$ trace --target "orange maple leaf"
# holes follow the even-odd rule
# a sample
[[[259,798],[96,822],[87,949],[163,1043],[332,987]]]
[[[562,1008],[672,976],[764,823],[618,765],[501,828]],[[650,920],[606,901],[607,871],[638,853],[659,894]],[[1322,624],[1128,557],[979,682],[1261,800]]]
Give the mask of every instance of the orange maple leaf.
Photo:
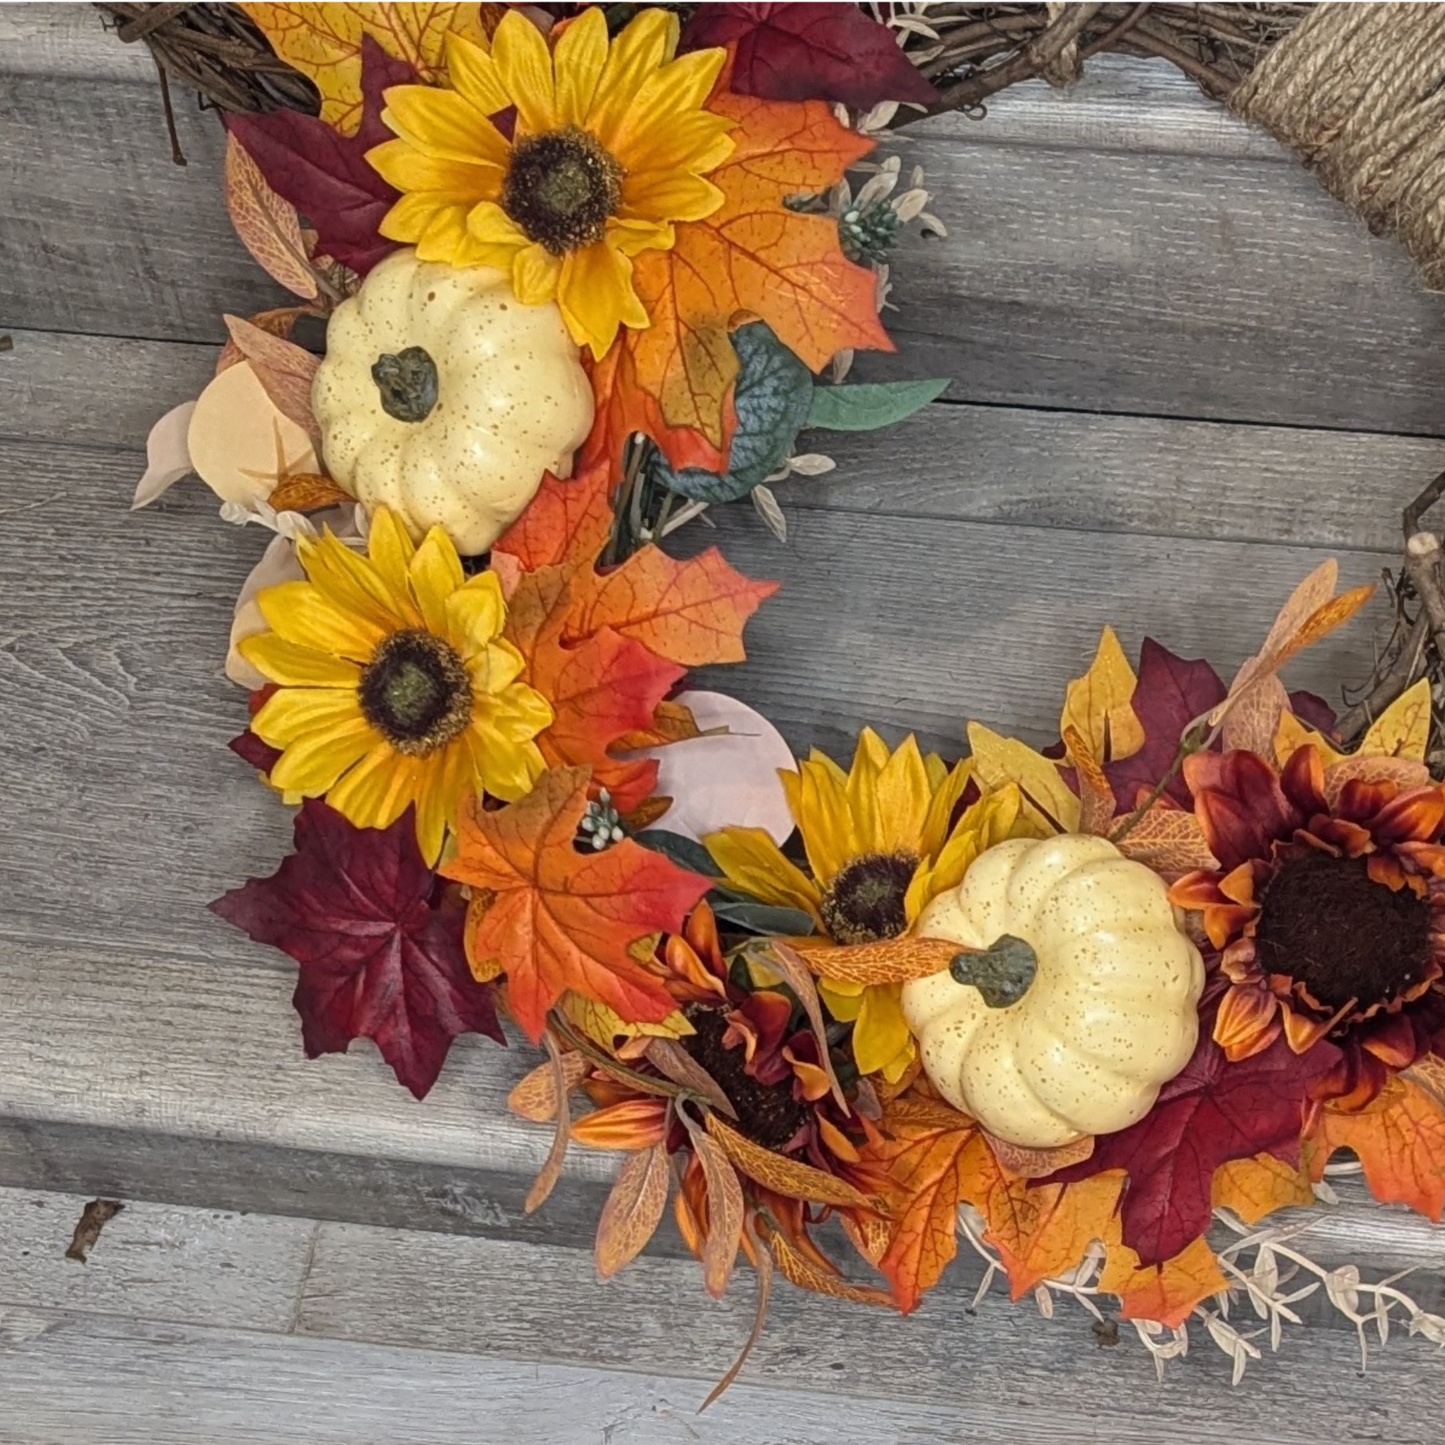
[[[387,53],[410,64],[423,82],[445,80],[445,36],[452,31],[483,45],[506,7],[499,4],[457,3],[259,3],[255,0],[243,0],[241,7],[260,28],[279,57],[314,81],[321,98],[321,118],[347,136],[359,127],[362,103],[361,80],[363,38],[370,37]]]
[[[1228,1208],[1247,1225],[1253,1225],[1277,1209],[1313,1203],[1314,1195],[1309,1180],[1303,1171],[1271,1155],[1263,1153],[1250,1158],[1232,1160],[1217,1169],[1212,1181],[1212,1202],[1215,1208]]]
[[[972,1120],[926,1097],[906,1096],[886,1105],[878,1136],[862,1153],[865,1166],[885,1166],[888,1180],[882,1192],[882,1206],[892,1225],[891,1239],[878,1264],[899,1307],[905,1314],[916,1308],[924,1292],[936,1283],[957,1252],[957,1211],[972,1164],[971,1153],[987,1147]]]
[[[1104,1268],[1098,1281],[1099,1288],[1119,1297],[1121,1318],[1152,1320],[1171,1328],[1184,1322],[1198,1303],[1225,1289],[1227,1284],[1206,1238],[1197,1238],[1164,1264],[1140,1266],[1138,1254],[1117,1242],[1108,1245]]]
[[[596,785],[607,787],[624,813],[648,798],[658,774],[656,761],[616,759],[611,749],[631,745],[653,731],[658,710],[686,667],[743,660],[742,630],[747,620],[778,584],[753,582],[736,572],[714,548],[680,562],[650,543],[618,566],[599,573],[594,564],[610,533],[612,511],[605,463],[595,462],[567,481],[549,475],[522,517],[494,546],[491,559],[508,597],[507,636],[524,656],[522,680],[539,690],[553,707],[554,721],[536,740],[549,765],[586,764]]]
[[[562,641],[574,647],[607,627],[642,644],[657,656],[687,667],[744,660],[741,629],[758,606],[778,589],[776,582],[754,582],[740,575],[714,547],[683,561],[648,543],[618,566],[599,572],[593,564],[606,536],[611,515],[599,500],[601,467],[594,467],[571,482],[548,476],[525,516],[493,548],[492,561],[515,609],[527,572],[562,566],[569,590]]]
[[[1315,1135],[1320,1147],[1312,1163],[1319,1176],[1333,1151],[1350,1148],[1360,1160],[1369,1189],[1377,1200],[1404,1204],[1438,1223],[1445,1208],[1445,1107],[1432,1091],[1407,1078],[1396,1076],[1374,1102],[1364,1109],[1344,1114],[1325,1108]]]
[[[826,190],[874,146],[872,141],[842,126],[823,101],[782,102],[728,93],[725,70],[707,108],[735,120],[733,154],[708,177],[726,197],[721,208],[703,221],[678,226],[672,249],[643,252],[634,262],[634,286],[652,321],[646,330],[627,330],[593,376],[604,421],[601,445],[614,462],[628,433],[644,430],[660,444],[674,467],[723,468],[731,426],[731,394],[738,364],[728,333],[745,316],[758,316],[815,372],[845,347],[894,349],[877,315],[875,275],[842,255],[833,217],[803,214],[784,207],[785,197]]]
[[[628,1022],[661,1022],[677,1005],[663,985],[631,959],[628,946],[654,932],[678,932],[686,915],[709,889],[709,880],[687,872],[657,853],[626,839],[600,852],[578,850],[575,843],[587,805],[589,777],[585,767],[547,771],[526,798],[493,812],[474,805],[459,817],[457,854],[444,866],[445,875],[479,890],[468,912],[465,947],[474,969],[488,974],[497,963],[506,974],[511,1011],[533,1042],[542,1035],[548,1010],[569,989],[609,1006]]]
[[[1033,1184],[1003,1171],[987,1141],[980,1137],[981,1148],[968,1148],[963,1183],[963,1198],[976,1207],[986,1220],[986,1239],[997,1248],[1009,1280],[1011,1298],[1017,1300],[1047,1279],[1057,1277],[1080,1265],[1091,1243],[1119,1235],[1115,1212],[1125,1177],[1122,1171],[1110,1171],[1068,1184]]]
[[[615,807],[626,814],[651,795],[659,772],[657,760],[617,758],[608,750],[622,738],[651,728],[656,710],[672,687],[685,675],[685,669],[659,657],[638,642],[605,625],[572,643],[567,637],[573,589],[566,566],[547,566],[520,576],[509,601],[507,636],[522,652],[526,664],[523,679],[545,697],[553,709],[553,720],[536,741],[550,766],[584,764],[590,767],[593,784],[609,789]]]

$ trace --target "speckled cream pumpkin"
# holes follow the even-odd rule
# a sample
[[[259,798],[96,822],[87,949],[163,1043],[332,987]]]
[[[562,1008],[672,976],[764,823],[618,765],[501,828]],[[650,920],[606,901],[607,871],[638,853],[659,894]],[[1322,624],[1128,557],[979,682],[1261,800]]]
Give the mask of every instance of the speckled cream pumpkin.
[[[1162,1085],[1184,1067],[1196,1045],[1203,967],[1199,952],[1179,927],[1162,879],[1100,837],[1065,835],[1040,841],[1011,840],[987,850],[971,865],[960,886],[937,897],[918,919],[917,932],[983,951],[959,954],[951,969],[904,985],[903,1012],[920,1045],[925,1072],[944,1097],[1003,1140],[1029,1148],[1050,1148],[1129,1126],[1149,1111]]]
[[[418,539],[434,524],[443,526],[462,555],[485,551],[530,502],[547,470],[569,476],[572,454],[590,430],[594,407],[587,377],[555,303],[527,306],[518,301],[504,272],[487,268],[459,268],[419,261],[409,248],[390,255],[372,270],[356,295],[339,305],[329,320],[326,355],[315,376],[311,401],[322,432],[324,462],[331,476],[369,508],[384,505],[400,515]]]

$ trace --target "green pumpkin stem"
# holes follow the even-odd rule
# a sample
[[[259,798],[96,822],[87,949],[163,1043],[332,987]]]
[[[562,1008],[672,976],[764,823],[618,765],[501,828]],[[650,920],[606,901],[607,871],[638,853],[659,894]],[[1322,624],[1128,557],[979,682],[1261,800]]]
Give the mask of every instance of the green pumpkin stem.
[[[1017,1003],[1029,989],[1036,975],[1037,959],[1034,948],[1025,941],[1012,935],[1005,934],[984,950],[961,952],[951,961],[949,972],[958,984],[976,988],[989,1008],[1002,1009]]]

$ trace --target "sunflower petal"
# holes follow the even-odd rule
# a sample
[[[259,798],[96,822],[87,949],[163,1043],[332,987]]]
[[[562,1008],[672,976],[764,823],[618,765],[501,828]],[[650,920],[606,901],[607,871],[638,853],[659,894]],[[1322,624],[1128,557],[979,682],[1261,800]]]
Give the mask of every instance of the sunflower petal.
[[[448,32],[445,39],[447,74],[450,84],[482,114],[490,116],[506,109],[511,103],[492,57],[484,47],[455,32]]]
[[[416,798],[420,773],[415,760],[398,753],[383,740],[374,746],[327,792],[327,801],[357,827],[388,828]]]
[[[492,38],[492,56],[498,76],[509,100],[517,108],[517,129],[519,133],[535,135],[556,128],[559,123],[552,60],[546,41],[530,18],[511,10],[500,22]]]
[[[308,581],[289,581],[265,589],[258,595],[257,602],[263,617],[275,636],[298,647],[360,663],[368,661],[388,630],[335,604],[320,587]]]
[[[447,628],[447,599],[464,584],[465,577],[457,551],[440,525],[431,527],[413,555],[407,569],[412,594],[427,629],[435,635],[445,635]]]
[[[587,127],[615,154],[615,138],[621,131],[634,98],[643,85],[674,54],[680,31],[677,16],[659,9],[648,9],[637,15],[613,40],[587,119]]]
[[[764,829],[732,827],[705,836],[702,841],[728,882],[762,902],[806,911],[821,925],[819,892],[805,874],[786,858],[768,833]]]
[[[322,795],[375,743],[377,734],[357,710],[350,721],[333,726],[322,726],[303,734],[287,746],[269,773],[269,782],[278,790],[312,796]],[[301,696],[305,690],[287,690],[274,695],[267,705]],[[262,732],[263,709],[253,722],[253,728],[264,738],[271,727]]]
[[[527,305],[541,305],[556,299],[563,271],[562,257],[553,254],[540,243],[524,244],[514,252],[511,267],[512,284],[519,301]]]
[[[318,688],[356,688],[361,670],[358,663],[326,651],[321,651],[289,642],[272,631],[243,639],[238,645],[241,655],[271,681],[287,687]]]
[[[585,126],[608,56],[609,44],[605,14],[599,6],[587,10],[569,24],[558,41],[554,53],[554,62],[557,118],[561,125],[581,128]]]
[[[441,160],[505,168],[510,158],[511,147],[485,113],[456,91],[425,85],[405,85],[388,88],[382,120],[391,130],[422,154]]]
[[[631,260],[603,242],[570,253],[563,259],[557,301],[575,342],[589,346],[599,361],[611,346],[621,324],[641,330],[649,326],[649,316],[633,286]]]
[[[505,622],[506,608],[498,575],[488,570],[467,580],[446,597],[444,607],[445,633],[466,656],[480,650],[499,636]]]

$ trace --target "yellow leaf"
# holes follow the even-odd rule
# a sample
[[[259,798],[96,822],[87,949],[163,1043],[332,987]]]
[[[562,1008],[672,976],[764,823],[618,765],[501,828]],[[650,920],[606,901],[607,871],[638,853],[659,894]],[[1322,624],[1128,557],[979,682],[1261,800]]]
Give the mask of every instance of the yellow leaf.
[[[1284,711],[1279,718],[1273,741],[1275,758],[1282,767],[1301,746],[1312,745],[1319,750],[1325,768],[1344,760],[1346,755],[1337,751],[1324,735],[1306,726],[1292,712]]]
[[[1228,1208],[1247,1225],[1252,1225],[1279,1208],[1314,1203],[1314,1193],[1304,1172],[1269,1154],[1262,1153],[1253,1157],[1230,1161],[1216,1170],[1212,1182],[1212,1202],[1215,1207]]]
[[[1370,727],[1358,749],[1359,754],[1386,755],[1423,763],[1427,747],[1432,710],[1432,690],[1428,679],[1422,678],[1393,702]]]
[[[1141,749],[1145,740],[1144,731],[1130,704],[1138,680],[1112,628],[1105,626],[1094,660],[1086,673],[1068,684],[1060,725],[1060,736],[1067,737],[1068,728],[1075,728],[1089,746],[1091,758],[1101,763],[1129,757]]]
[[[640,1037],[679,1038],[696,1032],[681,1011],[676,1010],[658,1023],[628,1022],[609,1006],[575,991],[569,991],[562,1000],[562,1008],[567,1017],[594,1042],[609,1050],[615,1046],[617,1040]]]
[[[1186,1320],[1195,1306],[1228,1286],[1206,1239],[1200,1237],[1163,1265],[1141,1266],[1137,1253],[1120,1243],[1108,1245],[1105,1266],[1098,1282],[1100,1289],[1119,1297],[1121,1318],[1153,1320],[1172,1328]]]
[[[260,28],[279,57],[314,81],[321,96],[321,118],[346,136],[355,133],[361,118],[362,40],[369,35],[387,53],[412,65],[422,82],[445,80],[444,44],[447,33],[457,33],[483,46],[504,6],[473,3],[410,4],[400,3],[242,3],[241,7]]]
[[[993,789],[1015,784],[1023,795],[1027,814],[1051,833],[1077,831],[1080,815],[1080,801],[1065,784],[1057,765],[1018,740],[1004,737],[973,721],[967,728],[976,777],[986,788]]]

